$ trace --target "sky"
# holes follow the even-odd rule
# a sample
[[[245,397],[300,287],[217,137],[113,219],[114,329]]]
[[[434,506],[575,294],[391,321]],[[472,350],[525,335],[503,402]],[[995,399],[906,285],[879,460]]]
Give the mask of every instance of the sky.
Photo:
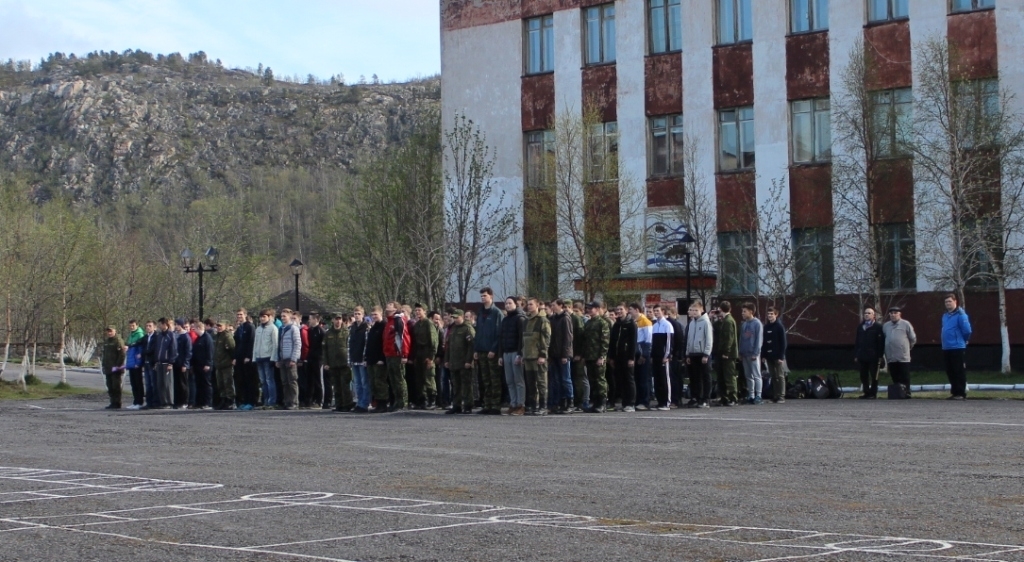
[[[220,59],[227,68],[270,66],[277,77],[315,75],[324,80],[341,72],[349,83],[377,74],[381,81],[398,81],[440,73],[439,2],[431,0],[0,0],[0,59],[30,60],[35,64],[52,52],[83,54],[96,50],[123,52],[128,49],[139,49],[157,54],[205,52],[210,60]]]

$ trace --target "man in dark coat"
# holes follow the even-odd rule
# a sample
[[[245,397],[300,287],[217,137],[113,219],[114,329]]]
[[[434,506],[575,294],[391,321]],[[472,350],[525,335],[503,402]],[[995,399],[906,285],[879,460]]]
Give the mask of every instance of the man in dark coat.
[[[885,344],[885,337],[882,324],[876,321],[876,311],[870,306],[863,310],[863,323],[857,328],[854,352],[855,356],[854,360],[859,366],[863,393],[860,398],[872,399],[877,397],[878,383],[878,374],[881,362],[884,356]]]

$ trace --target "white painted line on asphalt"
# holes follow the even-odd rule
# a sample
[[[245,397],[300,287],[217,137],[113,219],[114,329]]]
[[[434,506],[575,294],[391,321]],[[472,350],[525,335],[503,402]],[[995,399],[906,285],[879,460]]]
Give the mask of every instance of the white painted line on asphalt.
[[[805,418],[792,419],[734,418],[698,416],[687,417],[671,416],[634,416],[634,419],[648,419],[666,421],[721,421],[751,423],[768,425],[806,424],[811,422],[817,425],[828,424],[855,425],[876,425],[889,426],[893,424],[900,424],[907,427],[914,426],[919,427],[972,426],[1014,427],[1024,427],[1024,423],[955,421],[945,422],[932,422],[917,420],[891,419],[873,419],[869,420],[844,418],[826,418],[809,420]]]
[[[329,550],[329,544],[362,539],[491,525],[517,525],[547,529],[553,532],[573,531],[702,544],[718,549],[728,559],[731,548],[740,547],[778,556],[766,556],[759,561],[797,560],[851,553],[909,558],[991,562],[1001,555],[1020,554],[1024,545],[977,543],[917,538],[830,533],[812,530],[628,520],[616,520],[614,525],[599,517],[531,509],[408,498],[302,491],[254,493],[235,499],[182,504],[175,503],[89,513],[69,513],[48,516],[6,517],[0,523],[13,526],[0,532],[53,530],[122,538],[136,542],[251,554],[256,553],[301,559],[335,561],[343,559],[291,551],[295,547],[317,545]],[[196,517],[215,522],[218,517],[234,518],[240,512],[258,512],[288,507],[287,517],[298,525],[322,519],[322,508],[331,508],[340,513],[383,513],[409,517],[363,533],[240,547],[196,543],[183,536],[181,541],[150,539],[149,534],[161,532],[159,521]],[[206,491],[221,487],[216,485],[111,475],[95,475],[122,482],[119,489],[100,493],[122,493],[130,491]],[[93,474],[0,467],[0,477],[13,481],[36,482]],[[136,523],[144,525],[145,536],[134,536],[130,531]],[[119,532],[100,531],[99,526],[118,525]],[[163,533],[188,533],[177,526]],[[150,498],[159,496],[135,494],[127,498]],[[75,501],[78,495],[51,501]],[[957,553],[983,550],[986,554]],[[426,539],[427,545],[445,546]],[[93,482],[86,490],[99,487]],[[262,525],[258,516],[254,525]],[[423,524],[428,520],[439,524]]]

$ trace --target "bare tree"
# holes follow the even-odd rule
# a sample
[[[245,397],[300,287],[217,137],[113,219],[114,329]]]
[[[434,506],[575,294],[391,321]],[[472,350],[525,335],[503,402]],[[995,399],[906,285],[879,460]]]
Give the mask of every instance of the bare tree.
[[[505,204],[505,193],[495,189],[493,178],[494,152],[486,143],[486,137],[476,124],[464,115],[456,114],[451,128],[445,131],[443,145],[445,190],[444,205],[447,263],[454,276],[455,301],[467,303],[470,290],[480,282],[501,269],[518,233],[515,217]]]
[[[711,270],[717,270],[718,260],[718,250],[716,212],[716,203],[713,190],[709,187],[708,178],[701,170],[697,140],[687,135],[683,140],[682,175],[679,187],[682,203],[679,209],[680,217],[693,241],[691,245],[691,268],[704,278]],[[702,301],[708,302],[709,296],[702,283],[696,293]]]
[[[1020,280],[1024,271],[1024,247],[1020,238],[1024,227],[1024,119],[1008,110],[1012,95],[999,87],[996,79],[971,79],[978,74],[945,38],[929,38],[914,48],[918,52],[915,127],[911,148],[915,159],[915,179],[925,187],[919,190],[916,203],[921,211],[919,234],[922,240],[920,250],[924,275],[933,285],[951,287],[963,303],[965,289],[995,287],[999,298],[999,315],[1002,349],[1001,370],[1010,373],[1010,352],[1006,305],[1006,287],[1009,282]]]
[[[551,209],[531,209],[528,201],[527,213],[553,213],[559,247],[557,251],[557,265],[562,293],[574,293],[578,285],[586,300],[608,291],[609,282],[622,271],[623,265],[642,264],[647,248],[642,230],[634,227],[644,213],[645,199],[638,181],[620,173],[617,150],[617,131],[600,121],[595,111],[586,108],[581,116],[570,113],[557,117],[554,124],[553,171],[544,181],[552,197],[545,202]]]

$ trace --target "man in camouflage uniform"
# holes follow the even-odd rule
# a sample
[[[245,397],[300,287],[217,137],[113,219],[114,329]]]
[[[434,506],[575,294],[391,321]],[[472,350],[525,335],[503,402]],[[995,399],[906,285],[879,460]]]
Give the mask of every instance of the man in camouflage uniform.
[[[331,377],[335,395],[334,399],[336,412],[347,412],[352,410],[355,405],[351,389],[352,371],[348,361],[348,331],[344,324],[342,314],[333,314],[332,325],[323,339],[323,368]]]
[[[593,413],[603,413],[607,410],[608,388],[606,376],[606,360],[608,355],[610,340],[611,324],[605,316],[602,304],[596,301],[588,304],[588,311],[590,318],[583,327],[581,340],[582,358],[586,364],[586,374],[589,380],[591,407],[589,411]]]
[[[234,353],[236,346],[234,335],[230,329],[230,323],[221,321],[216,323],[216,334],[214,338],[214,363],[217,392],[220,398],[219,402],[213,406],[216,410],[234,410],[236,395],[234,385],[233,371]]]
[[[105,377],[110,403],[105,409],[121,409],[124,368],[126,361],[126,349],[124,341],[117,335],[116,328],[109,325],[106,330],[106,338],[104,339],[101,358],[101,369]]]
[[[527,320],[523,337],[523,357],[526,386],[526,398],[525,402],[528,412],[532,415],[546,415],[548,411],[546,406],[548,397],[547,380],[547,358],[551,335],[550,322],[540,309],[540,304],[537,298],[532,297],[527,300],[526,306]]]
[[[591,409],[591,387],[587,376],[583,357],[583,348],[582,335],[586,321],[583,314],[583,306],[581,302],[574,302],[570,299],[565,299],[563,303],[568,313],[572,325],[573,341],[573,356],[571,366],[571,376],[574,398],[572,406],[575,412],[580,412]]]
[[[475,333],[473,326],[465,322],[464,314],[462,310],[457,309],[452,312],[453,321],[448,337],[448,345],[445,358],[445,366],[450,370],[452,381],[452,399],[453,407],[446,413],[453,414],[472,414],[473,402],[473,360]]]
[[[734,406],[738,402],[736,362],[739,356],[738,347],[737,325],[730,313],[732,305],[727,301],[720,301],[719,306],[720,314],[716,314],[717,318],[713,325],[713,335],[712,342],[718,381],[720,403],[724,406]]]
[[[431,410],[436,409],[435,365],[434,360],[438,344],[439,332],[433,322],[427,318],[423,305],[416,303],[413,312],[416,322],[413,327],[413,356],[415,372],[415,383],[411,392],[411,401],[415,407]]]

